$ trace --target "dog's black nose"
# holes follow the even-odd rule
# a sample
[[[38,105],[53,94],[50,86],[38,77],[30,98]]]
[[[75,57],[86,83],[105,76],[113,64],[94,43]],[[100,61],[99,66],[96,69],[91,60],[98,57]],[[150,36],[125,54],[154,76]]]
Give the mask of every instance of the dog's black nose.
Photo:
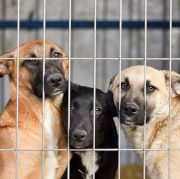
[[[83,130],[76,130],[74,131],[73,131],[72,135],[73,139],[78,140],[76,141],[81,141],[85,140],[87,136],[87,132]]]
[[[51,74],[53,75],[49,75],[47,79],[48,84],[52,87],[55,88],[61,86],[63,79],[61,75],[57,74]]]
[[[137,114],[139,109],[138,105],[134,103],[126,103],[126,105],[124,107],[124,114],[126,114],[128,116],[132,116]]]

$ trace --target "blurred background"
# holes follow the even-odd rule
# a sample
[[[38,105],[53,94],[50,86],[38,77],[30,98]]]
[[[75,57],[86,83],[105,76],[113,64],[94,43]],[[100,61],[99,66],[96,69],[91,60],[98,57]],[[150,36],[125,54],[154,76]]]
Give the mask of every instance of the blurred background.
[[[96,51],[97,51],[96,58],[102,58],[97,60],[97,87],[107,92],[107,90],[110,79],[119,72],[119,52],[122,48],[122,58],[132,58],[122,60],[122,68],[138,64],[142,64],[145,62],[135,59],[144,57],[145,36],[144,35],[144,0],[126,0],[122,1],[123,6],[122,15],[123,24],[122,35],[122,46],[120,47],[119,36],[119,30],[118,26],[120,10],[119,0],[97,0],[97,21],[102,22],[102,26],[97,28]],[[93,27],[94,11],[94,0],[72,0],[72,21],[84,21],[79,26],[77,22],[72,29],[71,40],[71,57],[76,59],[72,60],[72,65],[71,78],[73,82],[93,87],[93,68],[94,46],[94,31]],[[169,0],[152,0],[148,2],[147,12],[148,20],[152,24],[148,26],[147,37],[147,57],[154,60],[148,60],[147,64],[160,69],[169,69],[169,61],[161,58],[169,58],[170,47],[169,38],[170,40],[169,25]],[[68,56],[68,50],[69,33],[68,29],[69,7],[69,0],[47,0],[46,20],[50,22],[54,22],[54,27],[47,24],[46,35],[46,39],[53,40],[62,47]],[[17,18],[17,0],[0,0],[0,55],[17,47],[17,30],[16,26]],[[43,0],[20,0],[20,20],[29,22],[29,26],[24,25],[20,30],[20,44],[30,40],[39,39],[43,39],[43,34],[42,23],[39,28],[35,24],[33,27],[33,21],[43,22]],[[179,58],[180,56],[180,7],[180,0],[173,0],[173,27],[171,36],[172,38],[172,58]],[[9,98],[9,94],[8,77],[0,78],[0,110],[1,112]],[[133,151],[125,151],[121,153],[121,164],[127,164],[136,163],[140,161]],[[132,148],[128,143],[124,136],[123,132],[121,132],[121,148]],[[172,61],[172,69],[180,73],[180,61],[176,59]],[[58,22],[63,22],[67,25],[58,25]],[[93,22],[88,28],[86,22]],[[85,58],[93,58],[88,60]],[[13,28],[13,21],[15,23]]]

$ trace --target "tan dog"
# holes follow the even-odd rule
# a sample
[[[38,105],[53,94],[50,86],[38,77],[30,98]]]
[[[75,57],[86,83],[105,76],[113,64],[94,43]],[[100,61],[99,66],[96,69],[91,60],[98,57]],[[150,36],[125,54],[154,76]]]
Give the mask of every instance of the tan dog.
[[[120,116],[121,123],[126,135],[133,146],[137,149],[143,149],[144,145],[144,123],[146,120],[146,128],[145,145],[146,149],[162,149],[162,151],[154,151],[146,150],[146,168],[147,166],[149,176],[153,179],[164,179],[168,178],[168,135],[170,135],[170,147],[174,150],[170,152],[170,174],[171,178],[176,179],[180,179],[180,174],[179,170],[180,166],[180,151],[173,151],[180,148],[180,75],[174,72],[171,72],[171,103],[171,133],[168,133],[169,104],[169,86],[170,76],[168,71],[160,71],[150,67],[147,67],[146,76],[146,119],[145,116],[144,79],[144,66],[133,66],[122,71],[122,72],[112,79],[109,89],[113,94],[114,103],[118,109],[119,104],[118,100],[119,92],[119,85],[121,88],[121,93]],[[137,151],[142,160],[143,158],[143,151]],[[121,84],[119,84],[120,80],[120,74],[121,76]]]
[[[23,44],[19,49],[19,57],[24,59],[19,60],[19,93],[18,134],[18,144],[17,148],[22,151],[18,151],[18,178],[23,179],[38,179],[42,178],[42,105],[43,67],[43,63],[42,59],[43,55],[43,41],[33,41]],[[45,99],[44,130],[44,149],[50,149],[65,148],[65,133],[62,122],[60,121],[59,106],[63,97],[63,93],[66,88],[66,77],[68,65],[68,61],[63,51],[54,43],[50,41],[45,41],[45,49],[46,57],[51,58],[65,58],[62,60],[46,60],[44,82]],[[10,99],[5,109],[0,115],[0,149],[10,149],[14,151],[6,151],[0,152],[0,178],[5,179],[11,179],[16,178],[16,151],[15,153],[16,145],[16,93],[17,91],[16,86],[17,82],[16,78],[17,72],[16,66],[17,64],[17,60],[10,60],[10,58],[17,58],[17,49],[2,56],[3,60],[0,61],[0,75],[1,77],[8,74],[10,78]],[[44,177],[48,179],[60,178],[67,166],[67,152],[60,152],[58,157],[58,152],[50,151],[44,151]],[[32,59],[34,58],[39,58],[42,60]],[[29,150],[40,150],[38,151],[27,151]],[[56,173],[59,175],[55,177]]]

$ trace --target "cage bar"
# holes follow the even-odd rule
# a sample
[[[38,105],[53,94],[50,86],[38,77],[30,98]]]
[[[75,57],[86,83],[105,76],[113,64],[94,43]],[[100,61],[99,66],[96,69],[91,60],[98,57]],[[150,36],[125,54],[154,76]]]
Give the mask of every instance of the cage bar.
[[[122,6],[123,0],[120,0],[119,3],[120,3],[119,6],[119,72],[121,73],[122,66],[121,62],[122,64],[122,14],[123,16],[122,10]],[[121,176],[121,168],[120,170],[121,162],[121,149],[120,151],[121,147],[121,129],[120,122],[118,124],[118,179],[122,178],[121,177],[120,174]],[[120,121],[120,115],[119,110],[120,112],[121,96],[121,87],[119,87],[119,95],[118,99],[119,103],[118,108],[118,120]],[[119,83],[120,85],[121,83],[121,76],[120,74]]]
[[[172,92],[171,88],[172,80],[171,82],[172,77],[171,79],[172,63],[172,0],[169,0],[169,13],[170,11],[169,18],[169,77],[170,75],[169,82],[169,108],[168,125],[168,179],[172,178],[171,177],[171,150],[172,152],[171,147],[171,103],[172,105],[171,100],[171,92]]]
[[[69,21],[68,42],[68,55],[69,60],[68,77],[69,78],[68,85],[68,123],[67,138],[67,142],[68,156],[67,161],[68,159],[67,174],[67,179],[70,179],[70,146],[69,139],[70,123],[70,106],[71,100],[70,102],[71,96],[71,42],[72,38],[71,40],[72,30],[72,23],[71,25],[72,19],[72,2],[73,1],[69,0]]]
[[[146,61],[147,55],[147,0],[144,0],[144,98],[145,106],[144,117],[145,115],[144,120],[144,137],[143,141],[144,139],[143,148],[143,179],[147,178],[146,177],[146,117],[147,103],[146,88],[146,76],[147,76],[146,74],[147,60]]]
[[[42,84],[43,82],[42,89],[42,179],[44,179],[44,167],[45,167],[44,165],[45,161],[44,156],[45,152],[44,147],[44,125],[45,113],[44,115],[45,111],[45,90],[44,83],[45,69],[46,53],[45,54],[46,50],[46,46],[45,42],[46,38],[46,0],[43,0],[43,69],[42,74],[43,72],[42,79]]]
[[[19,175],[18,170],[19,162],[18,158],[19,152],[42,152],[42,178],[44,178],[44,156],[46,151],[68,151],[68,157],[67,178],[70,179],[70,152],[74,152],[89,151],[93,152],[93,167],[95,170],[95,152],[102,151],[118,151],[118,179],[122,178],[120,169],[121,165],[121,151],[143,151],[143,179],[147,178],[146,177],[146,152],[149,151],[157,151],[155,152],[166,151],[168,154],[168,178],[171,179],[171,151],[180,151],[180,148],[171,148],[171,81],[172,61],[180,61],[179,57],[177,58],[172,56],[172,29],[180,26],[180,22],[172,20],[172,0],[169,0],[169,8],[170,12],[169,21],[148,21],[147,12],[148,3],[147,0],[144,0],[144,21],[123,21],[123,11],[122,7],[123,3],[123,0],[120,0],[119,9],[119,17],[118,21],[101,21],[97,20],[97,0],[94,0],[94,16],[93,21],[76,21],[72,20],[72,4],[71,0],[69,0],[69,19],[64,21],[63,20],[57,21],[50,21],[46,20],[47,3],[46,0],[43,0],[43,20],[35,21],[25,21],[21,20],[20,16],[20,12],[21,4],[19,0],[17,2],[17,21],[6,21],[0,21],[0,28],[17,28],[17,58],[9,58],[13,60],[17,60],[17,73],[16,80],[17,78],[16,93],[17,96],[16,101],[16,146],[14,149],[2,148],[1,147],[0,152],[16,152],[16,178],[18,179]],[[118,128],[118,148],[111,149],[101,148],[97,149],[95,145],[96,137],[96,128],[95,111],[96,107],[97,67],[97,61],[103,61],[107,60],[112,61],[119,61],[119,72],[122,68],[122,62],[135,60],[144,62],[144,89],[145,111],[145,116],[146,116],[146,104],[147,100],[146,93],[146,79],[147,75],[146,73],[147,61],[155,61],[155,62],[160,60],[164,61],[169,62],[169,72],[170,76],[169,87],[169,105],[168,128],[168,148],[162,149],[155,148],[151,149],[146,148],[146,117],[145,117],[144,132],[144,141],[143,148],[138,149],[130,148],[121,148],[121,138],[120,131],[121,133],[120,122]],[[42,104],[43,102],[42,113],[42,148],[37,150],[33,149],[19,149],[18,145],[19,129],[19,61],[24,58],[20,58],[19,50],[20,42],[20,30],[25,28],[43,28],[43,90],[42,88],[43,93]],[[44,86],[45,66],[45,62],[51,58],[46,58],[45,52],[46,50],[46,46],[45,42],[46,38],[46,32],[48,28],[64,28],[68,29],[68,49],[69,67],[68,74],[69,78],[68,85],[68,117],[67,144],[67,148],[57,149],[45,149],[44,144],[44,129],[45,107],[45,93]],[[69,142],[70,118],[70,109],[71,87],[71,64],[73,60],[93,60],[93,149],[71,149]],[[149,28],[160,28],[169,29],[169,58],[161,58],[147,57],[147,32]],[[132,29],[144,29],[144,57],[128,58],[122,57],[122,30],[125,28]],[[108,29],[110,28],[119,30],[119,52],[118,57],[108,58],[101,58],[97,57],[97,29],[102,29]],[[82,58],[72,57],[72,29],[77,29],[80,28],[89,28],[93,29],[94,34],[93,41],[93,57],[88,57]],[[121,100],[121,88],[119,88],[119,105]],[[53,58],[55,60],[64,58]],[[95,174],[93,174],[93,179],[95,179]],[[31,60],[32,58],[25,58]],[[120,83],[121,81],[121,74],[120,76]],[[14,26],[14,22],[17,24]],[[119,108],[120,111],[120,105]],[[119,118],[120,121],[120,115]]]
[[[97,51],[96,53],[97,47],[96,48],[97,44],[97,40],[96,42],[97,34],[97,23],[96,25],[97,17],[97,2],[98,1],[94,0],[94,40],[93,38],[94,43],[93,44],[94,48],[93,51],[94,49],[93,58],[94,58],[93,61],[93,69],[94,67],[93,76],[93,164],[92,168],[93,166],[93,171],[95,171],[95,151],[96,147],[95,145],[96,137],[95,139],[96,131],[96,118],[95,120],[96,114],[95,115],[96,109],[96,76],[97,64],[96,59],[97,53],[96,55]],[[95,179],[95,173],[93,173],[93,179]]]
[[[18,155],[18,140],[19,134],[18,136],[19,132],[18,134],[19,126],[19,52],[20,36],[20,0],[18,0],[17,15],[17,64],[16,66],[17,70],[17,74],[16,78],[17,82],[16,87],[16,177],[15,175],[16,179],[20,178],[18,176],[18,168],[19,164]]]

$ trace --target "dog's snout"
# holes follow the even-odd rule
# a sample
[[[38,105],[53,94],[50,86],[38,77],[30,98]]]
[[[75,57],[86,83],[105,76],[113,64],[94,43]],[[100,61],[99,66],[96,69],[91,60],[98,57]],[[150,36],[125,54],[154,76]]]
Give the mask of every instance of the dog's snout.
[[[136,103],[130,102],[132,103],[126,103],[126,105],[124,107],[124,113],[128,116],[132,116],[137,114],[139,109],[138,105]]]
[[[84,141],[85,140],[87,136],[87,132],[83,130],[75,130],[74,132],[73,130],[72,136],[75,140],[80,141]]]
[[[57,74],[51,74],[53,75],[49,75],[47,79],[47,81],[51,87],[56,87],[54,88],[61,86],[63,79],[61,75]]]

